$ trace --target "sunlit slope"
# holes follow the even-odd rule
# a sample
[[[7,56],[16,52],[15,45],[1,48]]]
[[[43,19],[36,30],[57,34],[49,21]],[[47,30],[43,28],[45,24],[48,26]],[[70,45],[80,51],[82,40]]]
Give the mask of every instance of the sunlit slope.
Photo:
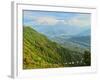
[[[75,62],[74,63],[78,61],[80,61],[84,58],[84,54],[80,54],[82,53],[76,51],[72,51],[68,49],[63,47],[55,42],[54,42],[50,40],[44,35],[36,31],[32,28],[30,27],[26,27],[26,25],[23,29],[23,33],[24,31],[23,36],[23,68],[26,69],[42,68],[48,68],[53,67],[51,68],[58,67],[63,67],[72,66],[76,66],[87,65],[83,63],[85,62],[83,61],[82,63],[72,64],[71,63],[71,62]]]

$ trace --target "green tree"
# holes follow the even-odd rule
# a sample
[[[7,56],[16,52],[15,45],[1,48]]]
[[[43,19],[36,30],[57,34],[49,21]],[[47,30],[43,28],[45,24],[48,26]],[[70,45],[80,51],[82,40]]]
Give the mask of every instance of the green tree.
[[[89,51],[84,51],[84,61],[87,66],[91,65],[91,55]]]

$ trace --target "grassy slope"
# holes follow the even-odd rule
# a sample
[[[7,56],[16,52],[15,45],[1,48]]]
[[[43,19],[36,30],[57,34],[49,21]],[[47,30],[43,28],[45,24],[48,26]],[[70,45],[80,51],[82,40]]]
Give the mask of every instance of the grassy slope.
[[[56,43],[51,41],[45,36],[40,33],[29,27],[24,27],[24,39],[23,43],[24,41],[23,45],[24,43],[23,56],[24,54],[23,63],[24,64],[23,67],[25,69],[42,68],[58,67],[70,66],[71,65],[65,64],[67,62],[78,61],[76,60],[80,61],[82,57],[82,56],[83,55],[78,52],[72,51],[68,49],[64,48]]]

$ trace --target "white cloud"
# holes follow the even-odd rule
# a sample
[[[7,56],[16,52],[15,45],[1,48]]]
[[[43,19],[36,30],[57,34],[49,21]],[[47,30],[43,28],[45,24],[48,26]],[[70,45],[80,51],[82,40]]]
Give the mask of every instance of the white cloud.
[[[91,15],[81,14],[79,15],[74,17],[68,20],[66,20],[66,24],[79,27],[85,27],[90,26],[91,22],[90,19],[91,21],[90,16]]]
[[[69,18],[65,17],[65,19],[57,19],[57,17],[51,16],[33,16],[32,13],[28,13],[28,11],[24,16],[30,20],[32,25],[32,20],[33,22],[34,23],[42,25],[52,25],[61,24],[74,26],[81,27],[86,27],[91,25],[91,20],[90,22],[91,19],[89,14],[79,14],[75,16],[71,17],[67,17]]]
[[[66,19],[66,18],[62,20],[60,19],[55,18],[57,17],[45,16],[38,17],[34,19],[36,23],[43,25],[51,25],[62,24],[74,26],[81,27],[85,27],[90,26],[90,15],[82,14],[76,16]]]
[[[42,16],[40,17],[34,18],[34,21],[39,24],[44,25],[51,25],[62,24],[66,24],[66,21],[62,19],[57,19],[56,17],[48,16]]]
[[[46,16],[41,16],[43,17],[38,17],[34,20],[39,24],[46,25],[55,25],[60,21],[56,19],[57,18]]]

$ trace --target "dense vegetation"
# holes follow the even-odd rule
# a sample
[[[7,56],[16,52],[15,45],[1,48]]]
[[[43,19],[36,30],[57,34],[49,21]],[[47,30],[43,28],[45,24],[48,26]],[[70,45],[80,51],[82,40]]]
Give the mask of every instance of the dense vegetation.
[[[90,60],[90,52],[88,51],[84,51],[84,53],[81,53],[78,51],[71,50],[62,46],[59,44],[50,40],[44,35],[36,31],[32,28],[27,26],[27,27],[25,26],[23,30],[24,31],[23,36],[23,68],[26,69],[41,68],[49,68],[53,67],[51,68],[59,67],[78,66],[87,66],[91,65]]]

